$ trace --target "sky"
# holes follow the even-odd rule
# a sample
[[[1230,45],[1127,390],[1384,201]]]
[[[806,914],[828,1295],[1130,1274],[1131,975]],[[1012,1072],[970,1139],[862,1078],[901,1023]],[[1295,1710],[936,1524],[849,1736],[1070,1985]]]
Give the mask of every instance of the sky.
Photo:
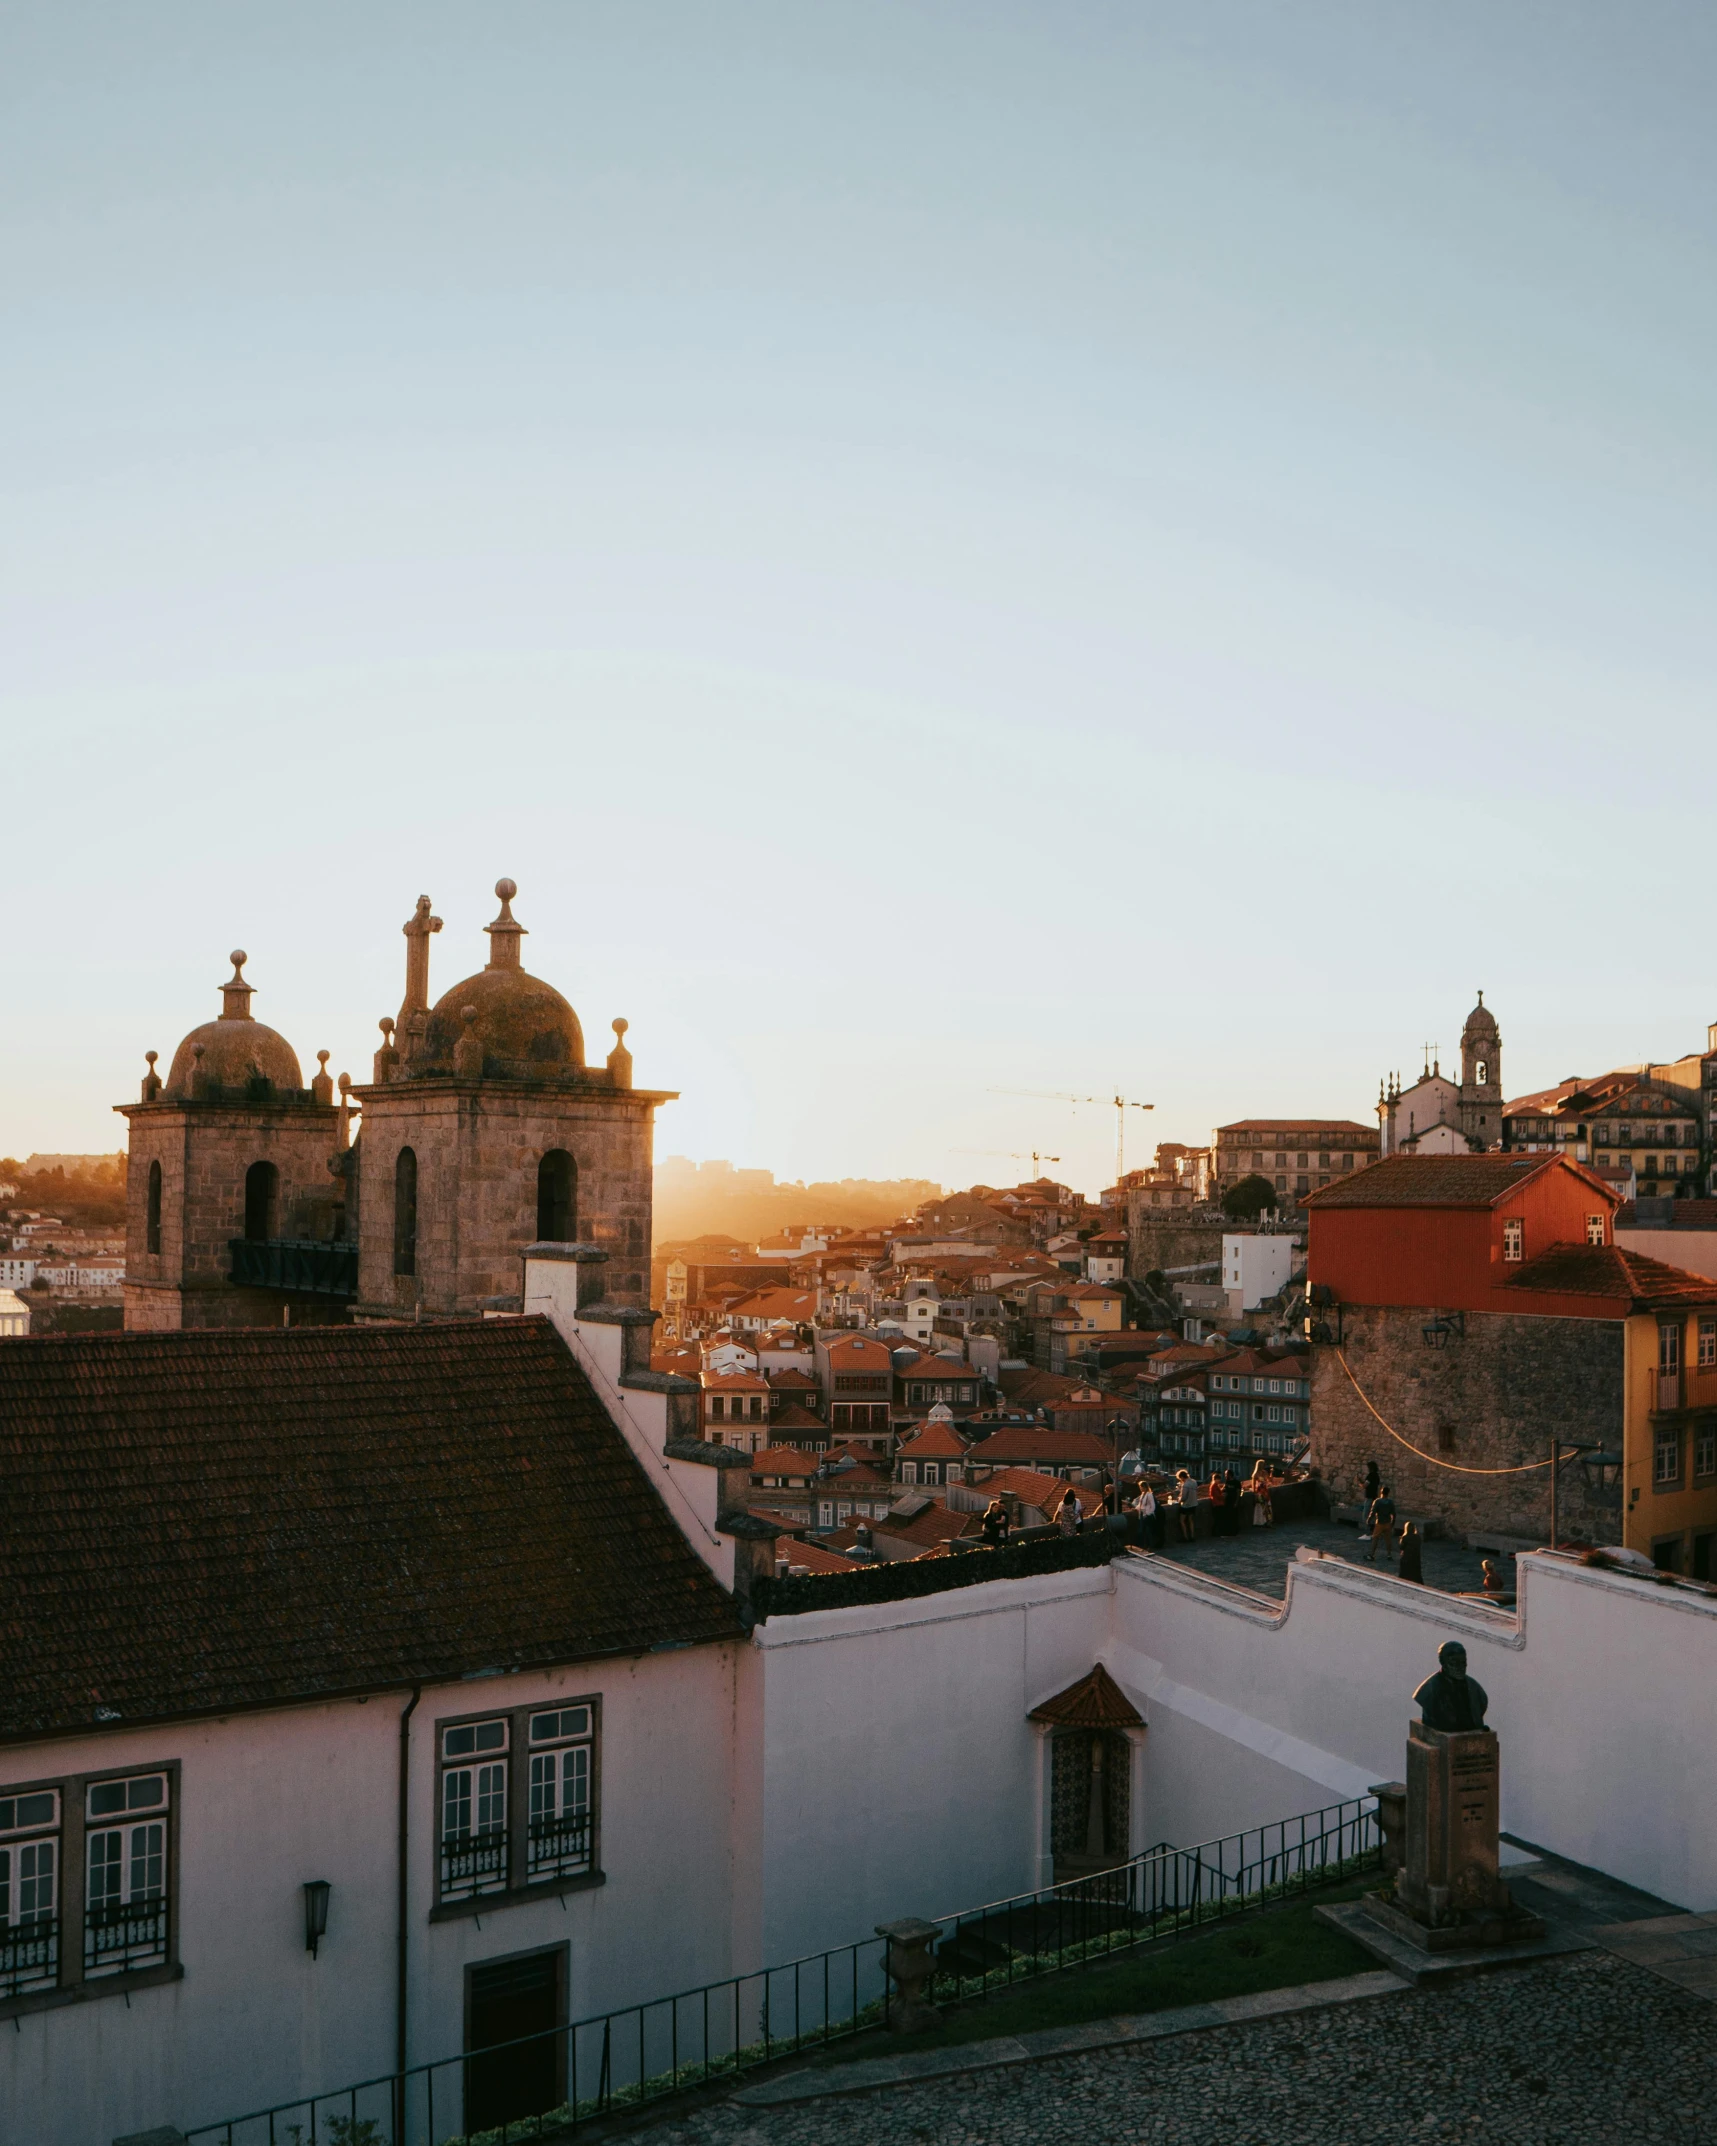
[[[1240,1115],[1370,1116],[1381,1072],[1454,1047],[1478,987],[1500,1017],[1508,1090],[1700,1047],[1716,1013],[1703,822],[1717,773],[1717,365],[1717,13],[1704,5],[1276,0],[804,4],[96,5],[39,0],[0,12],[0,833],[7,869],[0,1153],[116,1148],[144,1059],[216,1012],[229,947],[248,950],[257,1017],[359,1078],[404,984],[401,926],[424,891],[442,916],[432,991],[482,966],[497,877],[516,879],[527,964],[567,992],[597,1057],[622,1014],[641,1083],[683,1092],[658,1120],[658,1149],[799,1176],[1012,1180],[1037,1149],[1088,1191],[1113,1173],[1115,1111],[1013,1093],[1129,1095],[1129,1160]]]

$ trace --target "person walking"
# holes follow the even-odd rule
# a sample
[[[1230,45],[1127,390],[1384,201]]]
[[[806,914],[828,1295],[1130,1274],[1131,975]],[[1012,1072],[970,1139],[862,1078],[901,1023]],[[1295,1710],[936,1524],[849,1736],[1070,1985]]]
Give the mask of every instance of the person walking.
[[[1415,1523],[1409,1520],[1402,1526],[1398,1554],[1398,1576],[1403,1579],[1423,1584],[1420,1532]]]
[[[1186,1468],[1181,1468],[1177,1472],[1174,1494],[1179,1539],[1185,1542],[1193,1541],[1196,1534],[1197,1485]]]
[[[1377,1496],[1373,1499],[1367,1514],[1367,1527],[1370,1534],[1371,1545],[1367,1561],[1375,1564],[1379,1547],[1385,1547],[1393,1551],[1395,1510],[1388,1485],[1381,1485]]]
[[[1154,1492],[1148,1481],[1143,1481],[1132,1509],[1134,1517],[1132,1539],[1142,1547],[1151,1548],[1160,1547],[1155,1538],[1157,1507]]]

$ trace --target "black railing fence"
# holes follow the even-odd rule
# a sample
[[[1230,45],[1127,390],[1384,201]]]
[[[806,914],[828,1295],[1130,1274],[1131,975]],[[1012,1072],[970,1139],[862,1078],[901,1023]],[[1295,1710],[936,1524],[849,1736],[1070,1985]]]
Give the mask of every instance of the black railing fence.
[[[278,1239],[229,1239],[231,1258],[230,1278],[235,1285],[288,1291],[315,1296],[344,1299],[356,1296],[358,1281],[358,1247],[355,1242]]]
[[[565,2135],[585,2123],[697,2086],[714,2083],[889,2024],[885,1941],[875,1937],[776,1966],[290,2103],[190,2130],[186,2146],[504,2146]],[[1160,1845],[1110,1870],[935,1919],[941,1929],[932,1997],[939,2002],[982,2000],[1036,1976],[1067,1971],[1142,1945],[1169,1941],[1349,1876],[1378,1861],[1380,1842],[1374,1802],[1364,1798],[1186,1848]]]
[[[46,1916],[27,1919],[0,1929],[0,2000],[57,1985],[60,1925],[57,1918]]]
[[[1277,1905],[1299,1893],[1339,1881],[1379,1860],[1380,1840],[1374,1801],[1367,1797],[1186,1848],[1163,1843],[1114,1868],[939,1919],[933,2002],[977,2001],[1041,1975],[1064,1971],[1155,1941],[1192,1934],[1212,1922]]]

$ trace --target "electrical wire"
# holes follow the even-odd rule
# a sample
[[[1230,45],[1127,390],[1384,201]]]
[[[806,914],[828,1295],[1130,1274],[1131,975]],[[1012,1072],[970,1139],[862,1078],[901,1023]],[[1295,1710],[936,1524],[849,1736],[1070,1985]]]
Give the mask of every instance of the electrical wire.
[[[1483,1476],[1497,1476],[1535,1471],[1552,1465],[1549,1458],[1531,1463],[1502,1468],[1472,1468],[1445,1461],[1414,1446],[1393,1429],[1372,1404],[1353,1373],[1342,1350],[1337,1348],[1335,1354],[1349,1380],[1365,1407],[1390,1437],[1407,1450],[1431,1464],[1452,1472]]]

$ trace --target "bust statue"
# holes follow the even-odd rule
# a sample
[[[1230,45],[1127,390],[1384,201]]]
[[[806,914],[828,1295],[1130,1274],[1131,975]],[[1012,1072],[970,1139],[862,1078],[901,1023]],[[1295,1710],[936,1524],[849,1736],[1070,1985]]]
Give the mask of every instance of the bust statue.
[[[1439,1649],[1439,1671],[1423,1682],[1413,1695],[1425,1726],[1446,1734],[1483,1730],[1488,1699],[1483,1687],[1468,1674],[1466,1651],[1461,1642],[1449,1641]]]

